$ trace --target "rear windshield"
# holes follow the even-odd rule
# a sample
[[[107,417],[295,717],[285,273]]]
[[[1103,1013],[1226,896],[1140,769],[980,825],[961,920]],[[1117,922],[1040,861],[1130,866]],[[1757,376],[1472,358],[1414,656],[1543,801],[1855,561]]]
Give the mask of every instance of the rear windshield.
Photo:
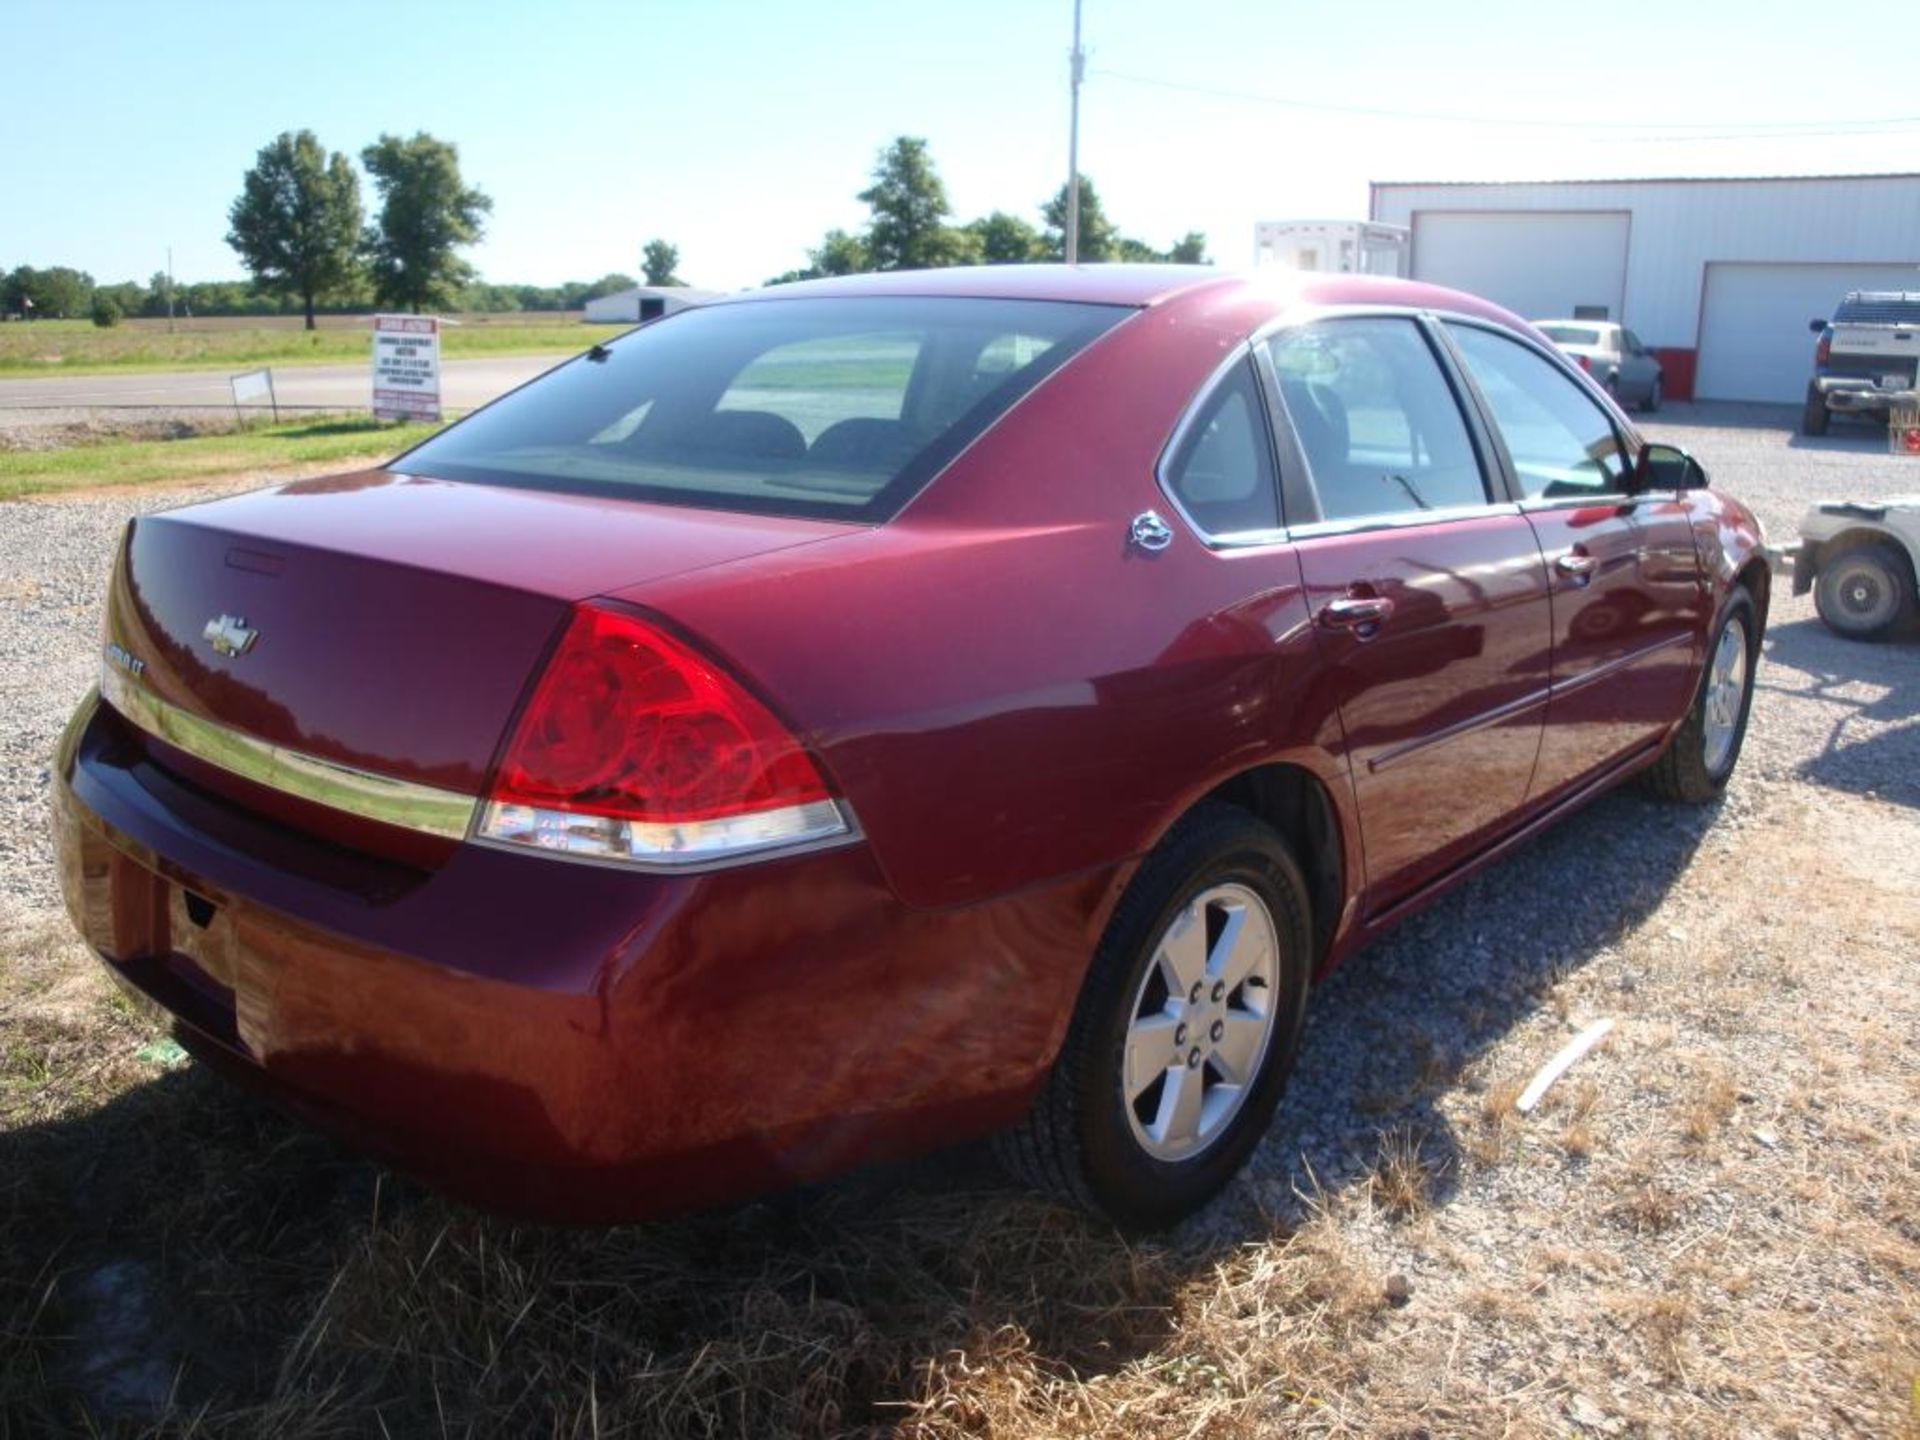
[[[1850,295],[1837,307],[1834,323],[1871,324],[1910,326],[1920,326],[1920,293],[1887,292]]]
[[[1044,377],[1131,311],[1121,307],[1021,300],[875,297],[754,301],[689,310],[598,347],[432,438],[393,464],[408,474],[519,487],[566,490],[721,509],[865,521],[889,519],[954,456]]]
[[[1598,346],[1602,343],[1601,333],[1594,328],[1560,325],[1546,325],[1540,327],[1541,333],[1557,345]]]

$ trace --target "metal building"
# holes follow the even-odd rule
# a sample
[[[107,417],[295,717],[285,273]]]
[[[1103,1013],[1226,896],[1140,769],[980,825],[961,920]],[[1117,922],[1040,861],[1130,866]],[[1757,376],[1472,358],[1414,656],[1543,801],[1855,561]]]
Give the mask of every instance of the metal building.
[[[1793,402],[1802,399],[1811,370],[1810,318],[1829,316],[1845,292],[1857,289],[1920,289],[1920,174],[1475,183],[1375,182],[1371,187],[1369,219],[1410,230],[1410,276],[1482,294],[1529,318],[1588,316],[1616,320],[1632,328],[1662,358],[1670,397]]]
[[[722,292],[696,289],[682,286],[655,287],[641,286],[600,297],[585,304],[583,318],[586,323],[620,323],[629,324],[661,318],[665,315],[719,298]]]

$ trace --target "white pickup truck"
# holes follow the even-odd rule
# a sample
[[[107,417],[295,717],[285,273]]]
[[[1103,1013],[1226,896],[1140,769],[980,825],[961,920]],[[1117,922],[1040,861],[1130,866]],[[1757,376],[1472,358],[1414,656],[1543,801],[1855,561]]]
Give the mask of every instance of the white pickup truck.
[[[1916,363],[1920,361],[1920,291],[1858,291],[1846,295],[1830,320],[1814,319],[1809,328],[1820,337],[1815,350],[1815,371],[1807,390],[1801,430],[1809,436],[1825,435],[1832,412],[1864,413],[1885,421],[1895,408],[1911,408],[1920,403],[1916,390]]]

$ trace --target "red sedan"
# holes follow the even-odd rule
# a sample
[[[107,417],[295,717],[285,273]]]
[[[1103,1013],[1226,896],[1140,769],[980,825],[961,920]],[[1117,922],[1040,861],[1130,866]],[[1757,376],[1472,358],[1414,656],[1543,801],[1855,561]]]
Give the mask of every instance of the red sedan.
[[[619,1218],[720,1200],[990,1130],[1031,1181],[1133,1227],[1170,1222],[1212,1196],[1259,1143],[1292,1065],[1309,986],[1357,944],[1628,775],[1675,801],[1711,801],[1738,759],[1769,594],[1759,526],[1680,452],[1643,442],[1611,402],[1526,323],[1470,296],[1415,284],[1336,276],[1259,281],[1197,269],[1116,266],[911,272],[781,287],[683,313],[592,349],[378,470],[281,486],[133,521],[112,578],[100,681],[61,742],[55,812],[61,879],[74,922],[118,978],[168,1011],[186,1047],[407,1170],[489,1205],[570,1218]]]

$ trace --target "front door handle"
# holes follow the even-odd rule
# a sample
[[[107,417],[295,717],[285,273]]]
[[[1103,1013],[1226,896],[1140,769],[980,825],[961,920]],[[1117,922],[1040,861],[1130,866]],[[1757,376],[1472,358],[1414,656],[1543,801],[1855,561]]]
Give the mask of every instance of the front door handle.
[[[1381,596],[1359,596],[1349,595],[1329,601],[1317,613],[1318,623],[1330,628],[1355,630],[1363,636],[1369,635],[1390,617],[1395,603],[1389,598]]]
[[[1555,568],[1563,574],[1584,583],[1597,570],[1599,562],[1595,557],[1576,551],[1560,555],[1555,562]]]

